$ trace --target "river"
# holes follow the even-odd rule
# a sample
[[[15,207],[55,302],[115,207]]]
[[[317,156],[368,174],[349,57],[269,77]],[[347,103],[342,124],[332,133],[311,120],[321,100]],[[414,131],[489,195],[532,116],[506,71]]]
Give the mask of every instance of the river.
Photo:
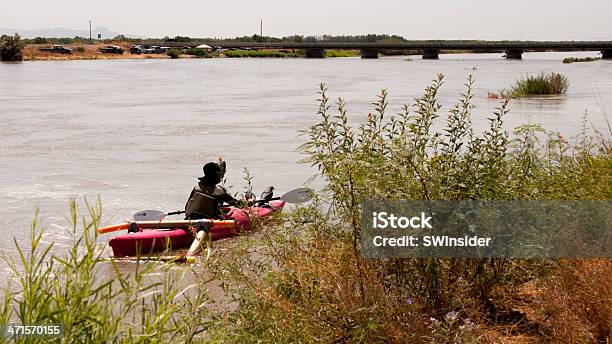
[[[463,90],[467,76],[471,74],[476,78],[473,121],[477,128],[483,128],[498,102],[487,98],[487,92],[509,87],[516,79],[529,73],[558,72],[568,76],[570,86],[566,96],[512,100],[507,129],[526,123],[538,123],[569,138],[579,133],[583,114],[587,111],[593,127],[610,137],[606,116],[612,108],[612,61],[564,64],[561,58],[571,56],[597,56],[596,52],[567,52],[562,53],[525,53],[522,61],[507,61],[498,54],[441,55],[439,60],[423,60],[419,57],[385,57],[375,60],[354,58],[300,59],[225,59],[125,60],[0,63],[0,229],[0,251],[15,252],[13,238],[24,241],[35,208],[39,206],[45,231],[44,241],[61,245],[70,242],[65,219],[70,198],[94,200],[99,194],[103,203],[105,224],[117,222],[142,209],[181,210],[204,163],[222,156],[228,163],[227,182],[235,193],[243,191],[243,168],[247,167],[253,175],[256,194],[268,185],[274,185],[280,193],[303,185],[316,172],[307,165],[297,163],[303,156],[295,149],[305,140],[299,134],[316,120],[318,84],[325,81],[331,98],[344,97],[350,114],[359,120],[373,110],[371,103],[383,87],[390,93],[389,113],[399,112],[402,104],[420,95],[437,73],[445,74],[446,82],[440,93],[444,114]],[[99,241],[104,242],[110,237],[104,234]]]

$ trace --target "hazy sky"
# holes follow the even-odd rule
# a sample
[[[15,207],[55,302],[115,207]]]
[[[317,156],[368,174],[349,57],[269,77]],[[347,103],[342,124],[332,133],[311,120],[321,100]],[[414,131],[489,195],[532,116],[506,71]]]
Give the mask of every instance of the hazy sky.
[[[195,37],[231,37],[241,35],[251,35],[259,31],[259,19],[263,19],[264,35],[283,36],[294,34],[314,35],[329,34],[356,34],[379,33],[399,34],[409,39],[519,39],[542,40],[612,40],[612,0],[577,1],[573,0],[403,0],[377,0],[373,1],[353,0],[263,1],[237,0],[215,1],[191,0],[158,1],[130,0],[106,0],[94,1],[72,0],[24,0],[16,1],[0,0],[0,27],[26,30],[40,28],[63,27],[74,29],[87,29],[89,19],[97,26],[105,26],[116,32],[154,37],[185,35]]]

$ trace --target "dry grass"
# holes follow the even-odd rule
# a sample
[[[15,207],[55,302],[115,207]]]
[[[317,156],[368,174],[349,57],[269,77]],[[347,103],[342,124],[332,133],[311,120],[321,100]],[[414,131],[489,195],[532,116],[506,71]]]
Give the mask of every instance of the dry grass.
[[[513,309],[521,319],[518,323],[492,326],[482,332],[478,342],[487,343],[609,343],[612,336],[612,261],[608,259],[566,259],[554,262],[550,275],[523,284],[512,297],[506,300],[506,307]]]
[[[534,276],[522,284],[511,283],[496,287],[490,295],[491,309],[483,308],[478,296],[472,293],[469,285],[461,280],[444,285],[446,294],[451,296],[454,312],[432,308],[426,294],[410,294],[411,282],[406,276],[416,277],[417,271],[411,269],[408,260],[386,261],[365,260],[355,256],[349,240],[340,239],[333,234],[315,234],[315,239],[288,237],[280,241],[273,231],[264,246],[277,248],[265,254],[276,267],[273,271],[269,270],[265,277],[254,271],[246,278],[250,295],[242,306],[247,311],[229,319],[224,330],[234,332],[233,339],[239,341],[255,340],[288,342],[383,343],[503,343],[609,343],[612,335],[612,260],[583,260],[537,261],[513,260],[511,265],[522,268],[529,264],[545,265],[546,274],[538,277]],[[400,275],[380,275],[381,270],[391,266],[408,268]],[[235,323],[251,324],[257,318],[260,328],[242,327],[234,328]],[[316,229],[320,233],[333,233],[334,229],[323,226]],[[306,228],[300,228],[301,235],[310,236],[313,232]],[[449,314],[456,313],[456,320],[449,319]],[[239,330],[244,331],[239,335],[234,334]],[[243,268],[250,264],[240,263]]]
[[[600,260],[564,260],[560,261],[554,275],[542,283],[542,291],[537,299],[541,305],[537,308],[537,319],[553,341],[571,343],[609,343],[612,338],[612,261],[608,259]]]

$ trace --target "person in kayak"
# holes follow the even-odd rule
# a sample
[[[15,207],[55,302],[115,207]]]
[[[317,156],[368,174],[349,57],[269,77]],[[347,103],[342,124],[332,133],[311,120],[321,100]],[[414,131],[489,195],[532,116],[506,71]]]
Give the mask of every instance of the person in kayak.
[[[191,193],[185,207],[185,213],[186,219],[223,219],[223,215],[221,207],[224,203],[236,206],[239,204],[238,200],[231,196],[224,187],[218,185],[222,180],[226,170],[226,162],[221,158],[219,158],[219,163],[211,162],[207,163],[203,167],[204,176],[199,178],[198,182]]]
[[[225,203],[232,205],[238,205],[238,201],[228,193],[224,187],[218,185],[222,180],[226,170],[226,162],[219,156],[219,163],[209,162],[203,166],[204,177],[198,178],[198,182],[192,191],[186,204],[185,209],[186,219],[194,220],[201,219],[223,219],[223,213],[220,207]],[[200,227],[204,230],[198,230],[186,256],[195,256],[202,248],[203,242],[210,227]]]

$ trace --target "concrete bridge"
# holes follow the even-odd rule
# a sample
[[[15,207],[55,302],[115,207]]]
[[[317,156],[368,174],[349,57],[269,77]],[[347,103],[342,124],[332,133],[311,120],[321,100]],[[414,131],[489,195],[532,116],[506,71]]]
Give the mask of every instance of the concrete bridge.
[[[422,54],[423,59],[438,59],[440,53],[456,51],[485,52],[504,52],[507,59],[521,59],[523,52],[561,51],[600,51],[603,59],[612,59],[612,41],[496,41],[430,40],[428,41],[412,41],[392,43],[362,42],[338,42],[328,41],[306,42],[252,42],[200,41],[184,42],[162,41],[153,43],[149,41],[145,45],[156,45],[174,47],[196,46],[204,43],[214,47],[229,49],[233,48],[266,49],[304,50],[306,57],[319,58],[325,57],[325,49],[352,50],[361,50],[361,58],[378,58],[380,52],[387,50],[402,50],[417,51]]]

